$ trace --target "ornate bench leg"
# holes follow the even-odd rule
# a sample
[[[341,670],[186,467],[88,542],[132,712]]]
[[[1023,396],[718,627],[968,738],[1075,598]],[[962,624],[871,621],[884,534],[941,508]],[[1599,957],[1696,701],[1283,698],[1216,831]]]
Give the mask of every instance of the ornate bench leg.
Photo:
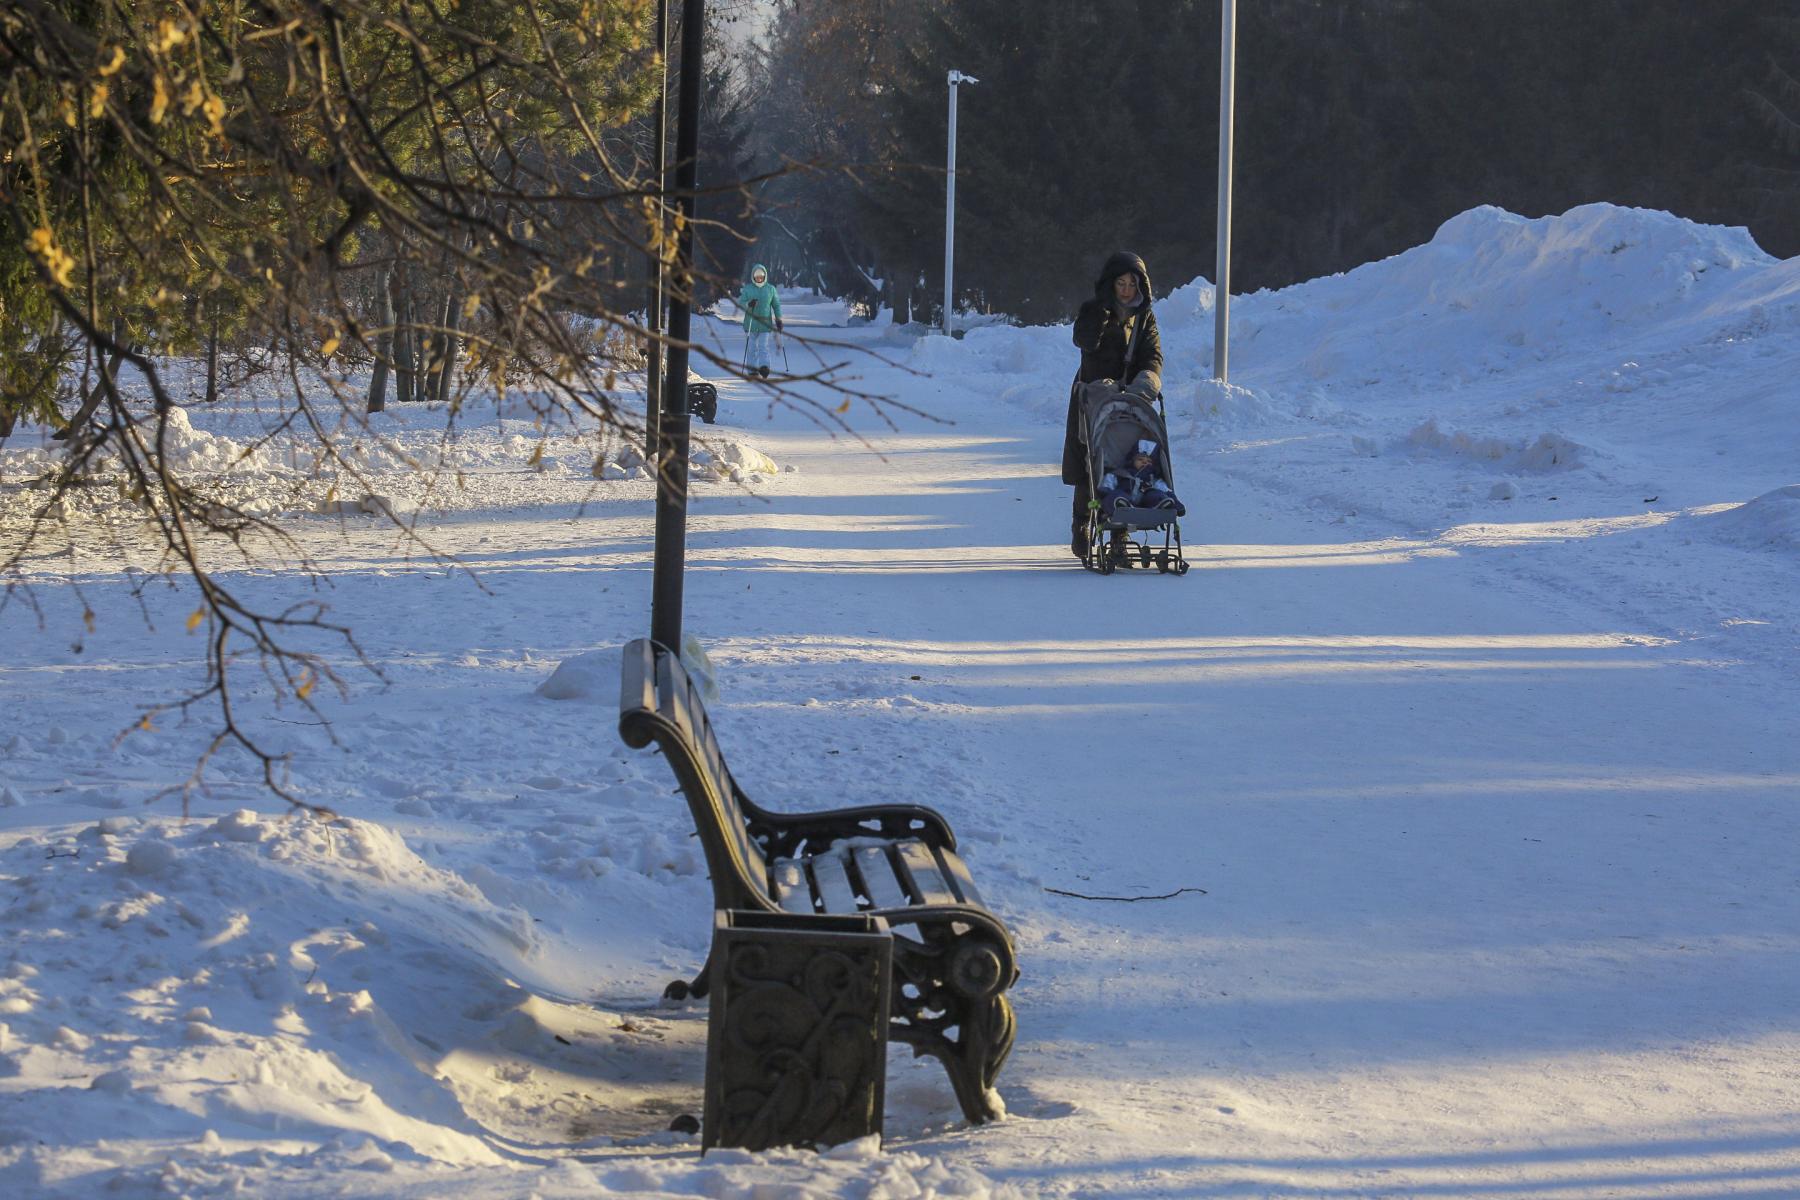
[[[971,1123],[979,1124],[1000,1118],[1004,1111],[992,1100],[993,1088],[1001,1068],[1011,1051],[1016,1033],[1016,1022],[1010,1002],[1003,994],[984,1001],[969,1001],[962,1017],[954,1056],[942,1059],[965,1116]]]
[[[1017,1029],[1013,1010],[995,973],[982,972],[986,955],[979,943],[965,943],[947,954],[943,947],[896,941],[894,960],[897,989],[892,1001],[893,1020],[889,1038],[911,1045],[915,1055],[930,1055],[942,1062],[966,1119],[975,1125],[995,1120],[1003,1113],[991,1097],[995,1081],[1014,1044]]]
[[[665,988],[663,994],[664,999],[679,1002],[692,998],[699,999],[706,997],[710,988],[709,977],[711,963],[710,956],[708,962],[704,964],[692,981],[678,979],[670,982]]]

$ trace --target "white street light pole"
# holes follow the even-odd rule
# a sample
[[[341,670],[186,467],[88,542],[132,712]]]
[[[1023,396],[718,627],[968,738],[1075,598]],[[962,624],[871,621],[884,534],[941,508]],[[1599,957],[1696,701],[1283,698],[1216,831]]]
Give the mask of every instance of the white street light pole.
[[[1236,0],[1221,0],[1222,18],[1220,114],[1219,134],[1215,309],[1214,379],[1226,382],[1228,371],[1228,339],[1230,284],[1230,241],[1232,190],[1235,29]]]
[[[942,315],[944,335],[951,336],[954,248],[958,84],[976,84],[980,81],[957,70],[951,69],[947,77],[949,97],[947,179],[945,241],[944,296]]]

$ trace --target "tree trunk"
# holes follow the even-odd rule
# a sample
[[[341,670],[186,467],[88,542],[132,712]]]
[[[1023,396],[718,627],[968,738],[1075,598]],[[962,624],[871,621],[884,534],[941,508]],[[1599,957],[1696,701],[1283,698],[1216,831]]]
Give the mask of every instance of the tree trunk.
[[[102,383],[97,382],[83,397],[82,403],[66,427],[52,435],[53,440],[70,440],[89,423],[105,396],[107,389]],[[119,366],[122,360],[122,351],[116,351],[109,360],[104,360],[103,373],[107,382],[116,381]],[[112,328],[112,340],[117,344],[123,344],[125,337],[123,322],[115,321]]]
[[[443,305],[438,302],[429,287],[414,303],[427,317],[428,327],[422,326],[419,331],[419,375],[416,399],[423,403],[435,400],[440,389],[443,361]]]
[[[442,352],[439,361],[439,373],[436,380],[436,399],[441,403],[448,403],[451,398],[456,363],[459,350],[459,330],[462,300],[454,288],[446,292],[443,322]]]
[[[165,391],[159,391],[154,401],[154,411],[160,417],[165,415],[173,406],[172,400]]]
[[[412,299],[403,268],[396,266],[390,277],[389,283],[395,310],[394,352],[397,402],[410,403],[416,397],[414,348],[415,342],[412,326]]]
[[[915,288],[915,274],[907,270],[896,270],[892,283],[892,325],[906,325],[912,322],[913,295]]]
[[[374,362],[366,409],[368,413],[384,412],[389,363],[393,341],[393,313],[389,285],[384,283],[378,290],[376,318],[382,332],[378,333],[374,348]]]
[[[216,308],[212,311],[208,337],[205,400],[208,405],[215,403],[217,398],[219,319]]]

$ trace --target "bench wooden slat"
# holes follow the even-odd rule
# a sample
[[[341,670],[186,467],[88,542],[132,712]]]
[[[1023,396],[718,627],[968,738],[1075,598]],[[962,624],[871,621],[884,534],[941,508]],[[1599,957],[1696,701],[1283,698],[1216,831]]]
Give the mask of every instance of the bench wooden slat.
[[[895,872],[884,847],[872,846],[860,846],[851,851],[864,884],[864,890],[877,908],[897,908],[909,906],[910,902],[896,877]]]
[[[656,708],[654,654],[653,645],[645,639],[627,644],[624,651],[625,663],[621,678],[621,714],[638,709],[654,712]]]
[[[767,861],[760,848],[749,835],[722,752],[700,699],[675,655],[656,655],[656,711],[677,728],[700,773],[704,776],[712,792],[721,823],[734,843],[751,879],[766,879]]]
[[[656,711],[676,727],[684,739],[692,739],[693,728],[689,707],[689,685],[685,678],[677,678],[675,672],[677,663],[672,655],[663,655],[656,658]]]
[[[855,889],[849,880],[844,859],[838,853],[828,853],[810,858],[810,864],[819,895],[825,906],[825,912],[829,914],[851,914],[859,910]]]
[[[968,868],[959,854],[952,850],[938,850],[939,861],[949,876],[953,885],[966,903],[982,908],[986,906]]]
[[[703,744],[707,767],[717,782],[723,796],[730,798],[733,794],[729,772],[725,766],[722,753],[708,719],[705,725]]]
[[[791,913],[811,915],[816,912],[804,865],[800,861],[792,859],[780,859],[774,863],[771,874],[775,900],[783,910]]]
[[[942,873],[930,847],[918,841],[904,841],[896,844],[894,850],[910,881],[915,903],[930,905],[945,905],[958,903],[960,899]]]

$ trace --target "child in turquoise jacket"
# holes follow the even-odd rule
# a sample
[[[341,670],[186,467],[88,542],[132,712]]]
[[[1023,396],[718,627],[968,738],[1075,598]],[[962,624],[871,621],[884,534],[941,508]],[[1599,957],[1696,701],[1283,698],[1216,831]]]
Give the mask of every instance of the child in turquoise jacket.
[[[782,329],[781,306],[776,289],[768,281],[767,267],[759,263],[752,268],[750,281],[743,286],[737,301],[743,316],[743,327],[748,336],[745,363],[748,372],[766,378],[771,374],[771,346],[774,332]]]

